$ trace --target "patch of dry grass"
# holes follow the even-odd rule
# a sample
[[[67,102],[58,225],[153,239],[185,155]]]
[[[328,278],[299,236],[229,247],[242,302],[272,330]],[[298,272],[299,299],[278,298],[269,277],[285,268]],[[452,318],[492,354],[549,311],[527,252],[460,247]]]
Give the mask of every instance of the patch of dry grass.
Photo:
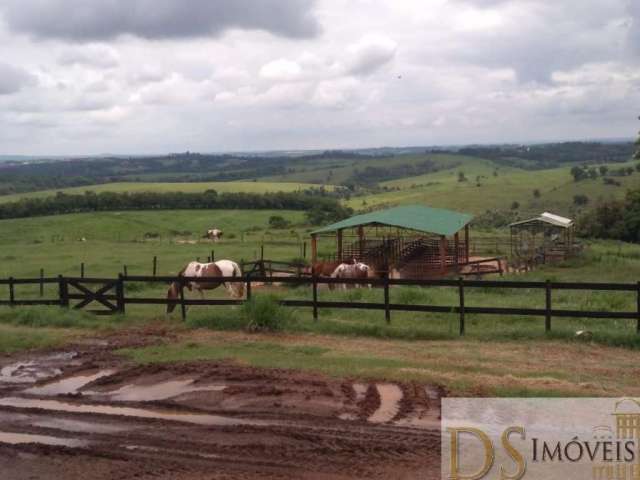
[[[555,340],[535,340],[492,343],[469,340],[417,341],[388,340],[296,334],[261,335],[238,332],[215,332],[200,330],[183,333],[182,342],[196,341],[202,345],[243,345],[247,350],[262,343],[275,344],[287,348],[310,347],[323,347],[326,351],[322,355],[334,362],[342,357],[351,361],[355,358],[360,359],[358,376],[406,381],[413,380],[441,384],[452,395],[507,396],[640,396],[640,384],[636,381],[640,369],[632,367],[640,361],[640,352],[632,350],[587,343]],[[390,361],[388,367],[380,368],[376,361]],[[365,368],[369,359],[372,363],[371,371]],[[303,358],[299,368],[306,368]],[[323,372],[333,374],[329,367]]]

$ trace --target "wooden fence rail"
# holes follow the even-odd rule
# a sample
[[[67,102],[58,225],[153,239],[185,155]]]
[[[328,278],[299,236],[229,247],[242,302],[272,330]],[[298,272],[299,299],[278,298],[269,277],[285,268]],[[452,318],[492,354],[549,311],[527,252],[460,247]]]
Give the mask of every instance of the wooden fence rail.
[[[386,322],[391,322],[391,311],[458,314],[459,320],[459,334],[465,335],[465,315],[516,315],[542,317],[545,321],[545,330],[550,332],[552,317],[567,318],[621,319],[636,320],[636,330],[640,335],[640,283],[615,283],[489,280],[437,279],[420,280],[410,279],[392,279],[387,275],[374,279],[366,279],[364,283],[384,289],[382,302],[322,301],[318,299],[318,285],[352,284],[361,286],[363,279],[341,279],[314,276],[278,277],[250,274],[240,277],[227,277],[226,283],[245,283],[246,299],[185,299],[184,288],[191,281],[203,282],[202,278],[167,276],[126,276],[121,274],[116,278],[96,278],[66,277],[22,279],[14,278],[0,279],[0,285],[9,286],[9,300],[0,300],[0,306],[21,306],[54,305],[77,309],[83,308],[92,303],[100,304],[104,309],[91,311],[97,314],[125,313],[127,305],[179,305],[183,319],[187,316],[186,306],[219,306],[240,305],[252,297],[252,284],[277,282],[282,284],[311,287],[311,298],[307,300],[280,300],[284,307],[311,308],[316,321],[321,308],[383,310]],[[636,300],[636,311],[605,311],[554,309],[552,301],[555,290],[635,292]],[[466,290],[475,288],[488,289],[530,289],[542,291],[545,295],[544,308],[487,307],[468,306],[465,301]],[[459,301],[452,306],[402,304],[390,303],[390,290],[392,286],[447,287],[457,289]],[[180,299],[130,297],[126,295],[126,283],[166,283],[176,282],[180,284]],[[32,300],[16,298],[15,286],[30,285],[58,284],[58,298]]]

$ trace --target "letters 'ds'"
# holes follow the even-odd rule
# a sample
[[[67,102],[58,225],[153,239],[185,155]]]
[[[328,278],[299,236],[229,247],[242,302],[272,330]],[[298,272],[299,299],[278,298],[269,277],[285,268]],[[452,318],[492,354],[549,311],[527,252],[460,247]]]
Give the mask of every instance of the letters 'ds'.
[[[493,445],[490,438],[482,431],[476,428],[466,427],[458,428],[446,428],[450,435],[450,473],[448,478],[451,480],[479,480],[485,477],[492,467],[495,459],[495,454]],[[460,447],[460,433],[471,435],[477,438],[481,443],[484,453],[482,466],[475,473],[464,473],[460,471],[460,460],[461,456]],[[501,480],[518,480],[522,478],[526,470],[526,462],[522,456],[509,441],[510,434],[515,433],[519,433],[523,439],[526,435],[523,427],[510,427],[505,430],[501,437],[501,443],[509,457],[513,460],[517,467],[517,471],[511,475],[506,473],[505,468],[501,465],[499,479]]]

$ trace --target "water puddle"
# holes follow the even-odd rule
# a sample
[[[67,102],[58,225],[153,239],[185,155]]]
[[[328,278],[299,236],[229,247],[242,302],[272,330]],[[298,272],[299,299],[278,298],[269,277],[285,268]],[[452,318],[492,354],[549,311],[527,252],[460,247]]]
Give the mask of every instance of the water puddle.
[[[156,447],[141,445],[124,445],[124,449],[131,451],[137,451],[153,453],[166,453],[172,456],[179,455],[195,457],[206,459],[218,459],[222,456],[215,454],[209,454],[200,452],[192,451],[185,451],[177,450],[163,449]]]
[[[149,385],[126,385],[112,392],[86,392],[89,394],[99,396],[108,396],[109,400],[118,401],[158,401],[173,398],[187,393],[211,391],[222,391],[227,387],[222,385],[196,386],[191,378],[187,380],[175,380]]]
[[[380,405],[376,411],[369,416],[368,421],[374,423],[382,423],[391,421],[398,413],[400,406],[399,404],[403,397],[403,393],[399,386],[392,384],[377,384],[376,387],[377,388],[380,400]]]
[[[24,391],[24,393],[41,396],[49,396],[75,394],[84,386],[100,378],[111,375],[116,372],[113,370],[104,370],[88,375],[82,375],[70,377],[40,386],[36,387],[32,387]]]
[[[28,361],[22,362],[18,362],[5,366],[0,369],[0,383],[21,384],[30,384],[62,374],[61,367],[74,364],[73,359],[77,357],[77,352],[68,352],[59,354],[51,355]]]
[[[73,448],[84,447],[88,445],[88,442],[79,439],[63,438],[41,435],[26,434],[18,433],[0,432],[0,443],[13,444],[12,445],[33,443],[56,446],[64,446]]]
[[[129,430],[129,427],[124,425],[102,424],[75,420],[51,418],[30,423],[32,426],[60,430],[69,432],[82,433],[114,434]]]
[[[122,416],[149,419],[156,419],[210,426],[264,425],[271,423],[206,414],[193,414],[171,411],[165,411],[126,407],[117,407],[105,405],[95,405],[70,403],[54,400],[43,400],[12,397],[0,398],[0,406],[29,409],[29,408],[73,413],[90,413],[115,416]]]

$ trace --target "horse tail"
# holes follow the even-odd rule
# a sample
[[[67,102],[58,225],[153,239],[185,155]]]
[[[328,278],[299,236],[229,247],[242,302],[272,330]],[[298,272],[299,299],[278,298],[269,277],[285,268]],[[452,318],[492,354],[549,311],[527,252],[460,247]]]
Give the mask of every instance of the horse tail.
[[[235,289],[236,295],[239,299],[240,298],[244,296],[244,282],[240,282],[235,284]],[[242,277],[242,271],[240,267],[237,263],[233,262],[233,275],[236,277]]]

